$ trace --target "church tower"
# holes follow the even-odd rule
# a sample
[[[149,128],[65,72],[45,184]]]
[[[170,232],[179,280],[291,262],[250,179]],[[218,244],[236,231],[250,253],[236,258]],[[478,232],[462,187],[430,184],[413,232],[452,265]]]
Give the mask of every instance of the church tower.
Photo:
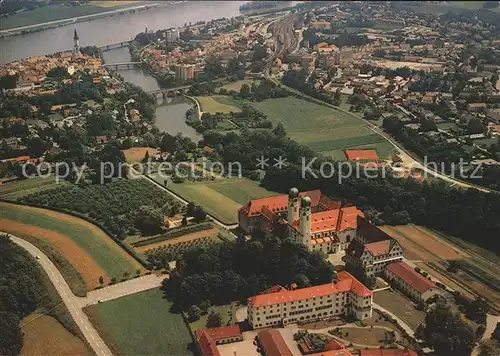
[[[76,29],[74,31],[74,37],[73,39],[74,43],[73,47],[73,51],[75,54],[79,52],[80,49],[79,44],[79,38]]]
[[[299,219],[299,192],[297,188],[291,188],[289,192],[288,199],[288,214],[287,216],[288,224],[291,225],[296,221]]]
[[[311,198],[307,197],[302,197],[300,207],[300,221],[299,232],[302,237],[302,241],[309,249],[311,238]]]

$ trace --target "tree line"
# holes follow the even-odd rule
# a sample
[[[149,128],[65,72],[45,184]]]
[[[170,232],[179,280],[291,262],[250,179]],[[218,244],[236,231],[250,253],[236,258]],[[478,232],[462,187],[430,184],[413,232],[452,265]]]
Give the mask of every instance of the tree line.
[[[236,300],[245,300],[249,297],[253,296],[274,285],[288,286],[294,282],[303,287],[328,283],[335,280],[335,273],[332,267],[319,252],[309,252],[304,245],[295,243],[289,239],[281,239],[275,236],[262,234],[249,241],[242,239],[230,242],[225,242],[209,246],[196,246],[186,251],[177,262],[177,267],[163,283],[163,288],[167,296],[174,301],[176,307],[185,311],[194,304],[200,306],[204,303],[217,304],[224,304]]]

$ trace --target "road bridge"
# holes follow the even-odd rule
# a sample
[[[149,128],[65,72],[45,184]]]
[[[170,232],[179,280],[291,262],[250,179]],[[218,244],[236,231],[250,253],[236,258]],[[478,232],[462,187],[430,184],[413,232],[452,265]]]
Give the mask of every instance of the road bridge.
[[[170,96],[174,96],[178,94],[183,94],[187,93],[191,85],[185,85],[187,86],[183,86],[172,88],[168,88],[155,90],[153,91],[149,91],[148,94],[151,94],[157,101],[160,99],[165,99]]]
[[[129,46],[130,42],[132,42],[132,40],[127,40],[129,41],[124,41],[115,43],[107,44],[99,47],[100,50],[102,51],[106,51],[118,48],[126,47]]]
[[[117,70],[120,69],[124,69],[133,68],[139,65],[142,62],[123,62],[119,63],[106,63],[102,66],[111,69]]]

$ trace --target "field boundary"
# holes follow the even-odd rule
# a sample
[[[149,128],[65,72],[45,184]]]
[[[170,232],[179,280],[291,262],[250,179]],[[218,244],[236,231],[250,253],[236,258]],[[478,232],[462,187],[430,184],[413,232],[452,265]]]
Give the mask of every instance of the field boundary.
[[[187,226],[183,226],[174,228],[162,235],[158,235],[135,242],[131,243],[134,248],[146,246],[151,244],[168,240],[185,235],[201,231],[212,229],[214,225],[210,222],[205,222],[195,225]]]
[[[133,248],[129,246],[123,241],[119,239],[112,233],[103,225],[99,222],[89,217],[74,211],[59,208],[51,207],[42,204],[30,203],[15,201],[6,200],[0,197],[0,202],[25,206],[49,210],[73,216],[84,220],[91,224],[95,225],[100,229],[122,248],[138,262],[145,268],[149,270],[151,266],[149,262],[136,252]]]

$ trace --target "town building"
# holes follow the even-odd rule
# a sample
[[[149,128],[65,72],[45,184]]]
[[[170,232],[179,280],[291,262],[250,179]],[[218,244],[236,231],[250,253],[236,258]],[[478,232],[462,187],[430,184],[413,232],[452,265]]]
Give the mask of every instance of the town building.
[[[399,289],[414,300],[419,301],[425,301],[437,294],[441,295],[446,298],[450,297],[449,293],[436,286],[435,283],[418,273],[412,268],[404,262],[393,262],[386,266],[384,273],[386,280],[393,282],[396,286]]]
[[[345,249],[354,238],[356,234],[358,216],[364,216],[362,212],[354,206],[346,206],[340,201],[334,201],[321,194],[320,190],[307,191],[300,193],[296,188],[292,188],[288,196],[284,195],[251,201],[238,210],[239,227],[248,233],[257,230],[272,231],[276,225],[287,225],[288,235],[298,242],[304,243],[310,250],[328,253],[337,253]]]
[[[397,241],[380,229],[372,224],[362,217],[358,217],[356,238],[351,242],[347,248],[345,258],[346,269],[353,271],[360,271],[369,277],[382,275],[386,266],[391,263],[403,260],[403,249]]]
[[[196,342],[198,346],[200,352],[202,356],[219,356],[220,354],[217,348],[217,345],[243,341],[243,337],[239,325],[232,325],[230,326],[223,326],[215,328],[201,330],[197,330],[195,333]]]
[[[173,43],[179,40],[180,37],[179,30],[174,28],[171,28],[166,30],[165,36],[167,44]]]
[[[360,356],[418,356],[417,352],[414,351],[409,349],[369,349],[363,350],[364,349],[360,350]]]
[[[284,356],[292,356],[293,354],[287,346],[285,341],[279,331],[275,329],[270,329],[261,332],[257,334],[257,342],[261,349],[264,356],[273,356],[277,355]]]
[[[337,282],[316,286],[292,290],[281,289],[277,291],[258,295],[248,299],[248,322],[253,329],[283,325],[300,321],[314,321],[341,315],[352,315],[360,321],[372,317],[372,292],[348,272],[342,271],[337,274]]]
[[[194,65],[188,64],[177,64],[174,66],[175,70],[175,79],[178,81],[184,81],[189,80],[194,78]]]

